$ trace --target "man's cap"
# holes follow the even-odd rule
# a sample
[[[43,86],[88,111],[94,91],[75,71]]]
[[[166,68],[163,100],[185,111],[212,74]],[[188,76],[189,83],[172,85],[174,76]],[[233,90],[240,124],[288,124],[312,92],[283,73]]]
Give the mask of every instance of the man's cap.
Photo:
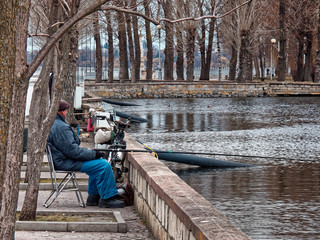
[[[63,111],[69,108],[70,108],[70,104],[67,102],[63,100],[61,100],[59,106],[59,110],[57,111]]]

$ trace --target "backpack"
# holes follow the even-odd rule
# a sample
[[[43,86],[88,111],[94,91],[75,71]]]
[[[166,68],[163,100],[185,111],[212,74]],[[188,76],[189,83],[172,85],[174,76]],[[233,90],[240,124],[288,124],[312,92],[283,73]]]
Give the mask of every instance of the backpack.
[[[127,206],[132,205],[133,205],[134,195],[134,191],[132,185],[129,183],[123,183],[119,185],[117,185],[118,193],[116,200],[117,199],[123,201],[124,201]]]

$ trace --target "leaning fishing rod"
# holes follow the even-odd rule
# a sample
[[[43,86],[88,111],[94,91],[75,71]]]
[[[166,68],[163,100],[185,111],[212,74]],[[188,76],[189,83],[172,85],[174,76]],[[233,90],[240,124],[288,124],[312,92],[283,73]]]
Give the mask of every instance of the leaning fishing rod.
[[[167,154],[177,154],[196,155],[220,156],[235,157],[251,158],[270,159],[282,160],[299,161],[317,161],[319,160],[313,159],[303,159],[287,158],[283,157],[265,156],[251,155],[231,154],[218,153],[200,152],[177,151],[173,151],[155,150],[150,149],[150,150],[127,149],[126,149],[94,149],[99,151],[116,152],[137,152],[154,153],[158,154],[162,153]]]

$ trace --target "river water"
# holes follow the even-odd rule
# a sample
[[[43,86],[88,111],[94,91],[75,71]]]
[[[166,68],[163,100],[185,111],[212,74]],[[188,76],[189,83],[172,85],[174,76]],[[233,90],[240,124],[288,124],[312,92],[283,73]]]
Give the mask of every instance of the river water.
[[[149,147],[163,150],[219,153],[233,155],[259,156],[274,157],[270,158],[220,156],[209,156],[218,159],[253,164],[255,166],[247,168],[233,168],[225,169],[203,168],[171,162],[164,162],[167,166],[229,218],[240,229],[254,239],[320,239],[320,97],[293,97],[279,98],[248,98],[174,99],[138,99],[125,101],[141,105],[134,107],[123,107],[117,106],[116,110],[152,120],[148,123],[135,124],[128,131],[132,135]]]

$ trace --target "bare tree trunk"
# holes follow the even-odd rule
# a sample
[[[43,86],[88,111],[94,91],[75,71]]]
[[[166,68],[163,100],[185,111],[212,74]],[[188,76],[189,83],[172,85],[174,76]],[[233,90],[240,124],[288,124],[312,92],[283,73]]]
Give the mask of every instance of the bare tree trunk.
[[[241,83],[245,82],[251,79],[248,79],[249,75],[248,76],[248,71],[252,70],[252,61],[250,57],[250,55],[248,51],[248,30],[242,30],[241,33],[241,42],[239,60],[239,75],[237,81]],[[251,65],[250,63],[251,60]]]
[[[297,81],[302,81],[303,71],[303,59],[304,55],[303,51],[304,49],[303,36],[300,34],[298,37],[298,48],[297,65],[296,72],[294,76],[294,80]]]
[[[265,75],[264,76],[265,72],[264,56],[263,52],[264,54],[264,47],[262,44],[259,48],[259,59],[260,63],[261,75],[260,74],[261,81],[264,81]]]
[[[152,79],[153,65],[153,57],[152,38],[151,33],[150,22],[146,20],[145,21],[146,40],[147,42],[147,60],[146,75],[146,79]],[[148,1],[145,0],[144,2],[145,12],[146,16],[150,16],[150,10]]]
[[[241,35],[241,43],[240,47],[239,62],[239,74],[237,78],[237,82],[245,82],[244,73],[245,61],[246,39],[246,31],[244,30],[242,30]]]
[[[94,15],[93,28],[94,26],[94,38],[96,45],[96,56],[95,63],[96,79],[95,83],[101,83],[102,81],[102,56],[101,39],[100,34],[99,21],[98,12],[95,12]]]
[[[120,62],[119,77],[120,83],[124,83],[124,80],[129,79],[128,65],[127,42],[127,36],[126,32],[125,23],[124,14],[120,12],[117,12],[118,30],[119,48]],[[120,5],[122,5],[122,2],[120,1],[116,2]]]
[[[184,42],[184,23],[176,23],[175,26],[176,45],[175,48],[177,53],[176,66],[175,65],[176,70],[177,80],[182,81],[185,79],[184,76],[184,51],[185,47]],[[176,3],[177,7],[182,9],[184,5],[184,4],[183,0],[177,0]],[[183,18],[184,14],[185,13],[181,10],[176,12],[176,17],[179,18]]]
[[[164,51],[165,55],[164,66],[164,80],[171,81],[174,79],[173,76],[174,50],[173,43],[174,45],[173,36],[173,25],[170,23],[165,22],[165,47]],[[173,11],[172,1],[163,1],[163,6],[165,17],[169,19],[172,19],[172,9]]]
[[[211,62],[213,46],[214,33],[215,29],[215,19],[211,19],[210,22],[209,34],[208,39],[208,44],[206,58],[205,69],[205,73],[204,77],[208,80],[210,80],[210,72]]]
[[[66,60],[63,68],[66,72],[64,80],[64,86],[63,99],[71,104],[70,110],[66,118],[67,121],[71,123],[76,123],[77,121],[73,115],[70,114],[74,111],[74,98],[76,86],[76,81],[78,61],[79,33],[76,26],[73,26],[62,38],[63,45],[69,43],[68,48],[64,51],[68,51],[69,55],[66,56]],[[80,4],[80,0],[72,1],[71,10],[72,8],[72,16],[78,13],[79,8]],[[68,20],[67,18],[64,18],[64,22]]]
[[[201,59],[204,58],[201,62],[203,62],[201,65],[201,73],[200,80],[209,80],[210,78],[210,70],[212,54],[213,46],[214,30],[215,23],[215,19],[212,19],[210,20],[208,40],[207,49],[206,53],[203,53],[206,56],[204,57],[201,56]],[[201,55],[203,50],[204,51],[206,50],[204,50],[205,49],[201,50]],[[204,48],[206,47],[204,46],[203,46]],[[204,41],[203,39],[202,41]]]
[[[177,43],[176,48],[177,53],[176,68],[177,80],[183,81],[184,79],[184,48],[183,35],[182,33],[183,29],[183,25],[181,24],[177,24],[176,27],[176,39]]]
[[[107,23],[108,41],[108,83],[112,83],[114,78],[113,76],[114,68],[114,56],[113,51],[114,53],[113,40],[113,31],[112,26],[110,13],[108,12],[105,13]]]
[[[233,45],[231,49],[231,56],[229,70],[230,68],[229,73],[229,80],[236,80],[236,72],[237,66],[238,52],[234,45]]]
[[[218,61],[218,69],[219,67],[218,80],[220,81],[222,80],[222,76],[220,75],[222,75],[221,62],[221,50],[220,43],[221,45],[220,40],[219,31],[217,28],[217,45]]]
[[[237,11],[232,13],[231,14],[231,27],[233,34],[234,37],[231,44],[231,55],[229,71],[229,80],[235,81],[237,78],[237,70],[239,54],[237,41],[236,41],[239,36],[238,32],[239,30],[239,21],[238,16],[239,18]],[[234,1],[230,1],[231,5],[232,8],[236,6],[236,2]]]
[[[41,163],[43,159],[43,155],[47,138],[50,130],[51,125],[44,125],[43,119],[46,119],[48,115],[49,95],[48,88],[48,80],[51,72],[53,72],[53,79],[52,84],[56,85],[55,81],[61,75],[56,71],[54,71],[53,64],[53,50],[47,56],[45,60],[39,77],[34,87],[31,102],[30,115],[30,122],[28,134],[28,160],[27,164],[28,186],[21,212],[20,220],[36,220],[36,215],[37,203],[41,170]],[[64,75],[62,79],[68,79],[72,81],[68,73],[70,62],[69,58],[71,51],[70,31],[68,31],[62,38],[60,42],[60,51],[64,56],[65,61],[61,64],[64,68]],[[60,16],[61,20],[65,20],[65,17],[61,16],[61,10],[59,13],[59,4],[52,4],[48,14],[51,27]],[[57,30],[57,26],[48,30],[51,36]],[[60,88],[62,90],[63,83]]]
[[[132,15],[132,25],[133,33],[135,56],[134,66],[135,70],[135,78],[136,80],[140,79],[140,75],[141,59],[144,56],[141,56],[141,52],[140,40],[138,24],[138,19],[136,15]],[[131,1],[131,5],[136,6],[136,0],[132,0],[134,1]],[[132,8],[136,11],[137,9],[136,7]]]
[[[74,103],[73,105],[76,86],[77,67],[78,63],[78,47],[79,43],[78,39],[79,37],[79,33],[76,27],[72,27],[65,35],[63,38],[63,40],[65,36],[67,38],[64,44],[69,43],[69,52],[68,61],[66,61],[66,65],[64,65],[64,69],[66,70],[66,73],[64,81],[64,86],[63,99],[71,104],[70,109],[70,110],[68,114],[66,120],[70,122],[76,122],[76,120],[74,116],[70,114],[74,111]]]
[[[280,20],[280,36],[279,40],[280,44],[280,47],[278,55],[278,62],[277,69],[278,81],[282,82],[285,81],[286,71],[286,36],[286,30],[285,21],[286,11],[285,4],[286,6],[285,0],[280,0],[280,6],[279,10]]]
[[[312,41],[313,36],[312,32],[307,32],[306,35],[306,40],[305,47],[306,45],[305,57],[305,61],[303,75],[303,81],[309,81],[311,76],[311,72],[312,58]]]
[[[12,94],[15,75],[14,66],[15,68],[15,52],[16,46],[15,37],[16,33],[15,29],[16,3],[17,1],[0,1],[0,21],[2,26],[0,29],[0,39],[6,39],[6,41],[0,41],[0,48],[2,53],[0,56],[0,87],[1,91],[0,106],[0,130],[1,134],[0,143],[0,209],[1,211],[3,187],[3,183],[5,168],[6,159],[7,141],[10,116],[10,112],[12,100]],[[1,230],[2,220],[1,218],[0,230]]]
[[[320,6],[319,4],[318,11],[318,21],[317,38],[317,47],[316,56],[315,65],[314,82],[318,83],[319,81],[320,83]]]
[[[199,80],[209,80],[207,79],[206,78],[206,49],[206,28],[205,19],[204,19],[202,20],[201,21],[201,37],[199,40],[200,57],[201,61],[201,69],[200,76]],[[200,12],[200,14],[203,15],[203,10],[201,7]]]
[[[28,156],[27,169],[29,178],[28,181],[28,188],[27,188],[20,217],[20,220],[35,220],[36,218],[37,201],[38,197],[39,183],[41,171],[40,167],[42,162],[46,141],[46,137],[49,135],[50,127],[46,125],[44,130],[43,120],[48,116],[49,94],[47,80],[49,77],[52,67],[52,53],[50,53],[45,60],[41,72],[37,81],[34,86],[32,99],[31,104],[33,106],[30,110],[30,122],[33,124],[30,124],[28,134],[28,149],[33,150],[28,152]],[[57,72],[54,76],[54,79],[57,79]]]
[[[4,161],[3,166],[4,173],[1,188],[1,206],[0,219],[1,223],[0,232],[0,239],[4,239],[9,240],[14,239],[15,222],[19,188],[20,172],[23,153],[22,150],[23,145],[22,138],[24,126],[24,117],[26,97],[28,85],[28,81],[24,81],[24,74],[26,71],[26,46],[28,19],[29,15],[30,1],[6,1],[0,3],[1,8],[0,12],[2,13],[0,19],[4,25],[0,29],[1,39],[6,39],[5,44],[1,50],[9,50],[8,55],[2,55],[1,65],[6,71],[0,74],[9,78],[4,80],[9,82],[8,90],[3,89],[4,97],[1,97],[1,104],[4,108],[0,110],[1,116],[1,128],[5,128],[3,132],[1,151],[7,151],[2,153],[1,162]],[[4,88],[6,87],[1,78],[0,82]],[[2,121],[11,119],[9,124]],[[11,116],[4,116],[8,114]]]
[[[254,67],[256,72],[256,76],[254,77],[261,77],[260,69],[259,64],[259,59],[260,58],[256,57],[254,59]]]
[[[186,42],[187,40],[186,49],[186,57],[187,61],[186,72],[186,81],[193,81],[194,79],[194,59],[195,41],[195,28],[192,26],[190,26],[188,30],[187,28],[187,37]]]
[[[7,150],[7,159],[5,168],[5,172],[2,193],[3,194],[2,198],[1,217],[0,215],[1,223],[1,230],[0,239],[14,239],[14,233],[16,213],[18,199],[19,187],[20,173],[23,154],[22,149],[23,144],[22,139],[22,134],[24,126],[24,114],[20,114],[25,112],[24,108],[18,106],[25,106],[27,91],[28,83],[23,83],[23,79],[18,78],[14,85],[13,93],[12,106],[10,114],[10,118]],[[14,121],[11,119],[15,119]]]
[[[195,47],[196,31],[196,27],[197,25],[193,22],[187,22],[185,23],[186,37],[186,81],[193,81],[194,79],[194,57]],[[184,5],[185,13],[186,15],[190,15],[192,11],[193,7],[192,2],[189,2]]]
[[[127,15],[126,13],[126,17],[127,25],[126,23],[127,28],[128,42],[129,47],[129,51],[130,69],[130,74],[131,82],[134,83],[136,82],[136,76],[135,69],[136,71],[135,64],[135,53],[133,43],[132,33],[131,24],[131,18],[128,13]]]

